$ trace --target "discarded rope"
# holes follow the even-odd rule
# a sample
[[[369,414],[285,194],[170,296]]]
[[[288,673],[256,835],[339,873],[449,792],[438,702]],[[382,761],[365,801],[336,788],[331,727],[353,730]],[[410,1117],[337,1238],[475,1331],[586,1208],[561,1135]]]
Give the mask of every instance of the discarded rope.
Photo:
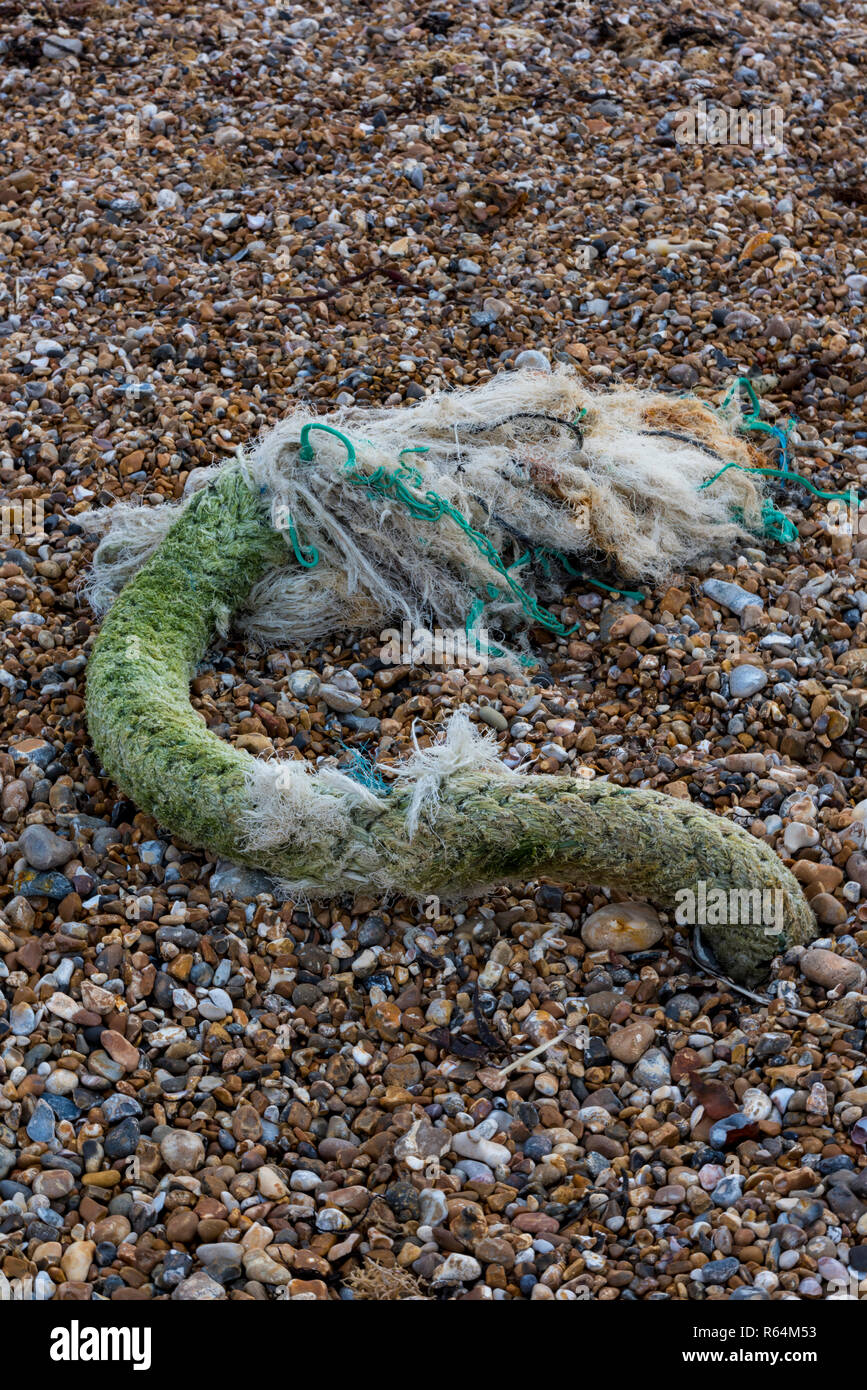
[[[271,526],[268,502],[237,465],[218,472],[184,509],[154,552],[122,590],[96,638],[88,667],[87,716],[92,742],[109,776],[136,804],[185,841],[264,870],[280,880],[287,895],[333,896],[356,891],[440,896],[544,875],[562,881],[599,883],[673,907],[681,890],[702,881],[713,888],[780,892],[782,930],[747,923],[707,929],[713,949],[729,975],[748,984],[760,977],[780,948],[815,936],[815,921],[796,881],[770,848],[732,823],[692,805],[652,791],[548,776],[518,776],[500,763],[494,740],[477,733],[464,715],[454,716],[444,741],[390,770],[396,783],[386,796],[329,767],[315,772],[307,762],[264,761],[217,738],[191,708],[188,682],[212,641],[269,568],[290,558],[284,537]]]

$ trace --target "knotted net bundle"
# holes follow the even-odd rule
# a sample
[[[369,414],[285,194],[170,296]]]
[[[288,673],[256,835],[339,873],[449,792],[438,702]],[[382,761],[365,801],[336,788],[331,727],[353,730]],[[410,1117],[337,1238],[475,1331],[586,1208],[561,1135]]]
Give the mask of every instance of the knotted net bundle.
[[[318,417],[300,406],[240,457],[246,477],[268,500],[273,524],[297,537],[295,566],[275,565],[253,588],[236,622],[252,639],[304,647],[350,631],[369,631],[387,621],[458,628],[484,603],[486,626],[508,633],[533,617],[532,603],[556,591],[558,557],[598,566],[614,581],[658,580],[700,557],[724,552],[762,526],[762,485],[757,476],[732,468],[707,488],[722,461],[749,465],[754,453],[736,431],[736,421],[691,398],[625,388],[594,393],[569,366],[547,373],[528,370],[500,374],[479,388],[436,394],[416,406],[397,409],[348,408]],[[145,508],[125,503],[91,519],[107,533],[96,554],[88,595],[101,613],[160,542],[190,497],[172,506]],[[434,521],[424,518],[381,483],[395,476],[418,498],[433,494],[451,509]],[[218,468],[195,470],[188,492],[213,480]],[[484,551],[452,516],[455,511],[490,544]],[[346,446],[322,424],[353,441],[356,467],[347,469]],[[302,431],[314,424],[307,451],[301,449]],[[318,562],[307,568],[302,560],[315,552]],[[502,559],[499,567],[490,562],[491,549]]]

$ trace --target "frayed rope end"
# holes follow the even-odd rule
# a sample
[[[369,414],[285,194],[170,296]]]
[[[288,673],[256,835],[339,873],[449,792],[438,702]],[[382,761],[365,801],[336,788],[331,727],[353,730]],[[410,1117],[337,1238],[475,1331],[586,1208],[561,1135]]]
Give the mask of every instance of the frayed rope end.
[[[458,773],[470,771],[496,771],[504,776],[516,775],[502,762],[496,738],[492,732],[479,730],[464,712],[457,712],[448,720],[442,740],[423,750],[416,742],[414,754],[404,763],[390,770],[399,778],[414,783],[406,817],[407,836],[411,841],[414,836],[422,813],[439,801],[442,783]]]

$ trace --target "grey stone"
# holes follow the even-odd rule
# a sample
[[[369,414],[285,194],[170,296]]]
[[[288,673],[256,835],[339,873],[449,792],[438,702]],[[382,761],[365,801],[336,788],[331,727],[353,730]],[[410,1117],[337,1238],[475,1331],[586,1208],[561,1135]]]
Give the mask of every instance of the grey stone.
[[[34,573],[35,567],[33,559],[24,552],[16,548],[8,548],[5,553],[5,560],[18,566],[25,574],[30,575]]]
[[[73,833],[77,838],[83,838],[84,834],[87,830],[91,830],[95,832],[105,826],[106,822],[99,818],[78,813],[72,816],[71,824]]]
[[[713,1202],[718,1206],[727,1207],[736,1201],[742,1194],[742,1187],[743,1179],[739,1176],[726,1176],[719,1181],[713,1189],[711,1194]]]
[[[386,939],[387,935],[385,924],[379,916],[369,916],[360,926],[358,930],[358,943],[361,948],[380,944]]]
[[[756,1060],[765,1060],[773,1056],[785,1054],[789,1044],[790,1040],[787,1034],[772,1032],[766,1032],[756,1041],[753,1051]]]
[[[518,353],[514,364],[516,369],[531,369],[550,373],[552,369],[548,358],[540,351],[528,349]]]
[[[227,1298],[221,1284],[210,1277],[206,1270],[196,1272],[180,1282],[171,1294],[172,1299],[182,1301],[211,1301]]]
[[[169,1250],[162,1261],[161,1272],[157,1271],[155,1275],[155,1281],[160,1288],[172,1290],[176,1288],[188,1275],[193,1263],[192,1258],[188,1253],[177,1250]]]
[[[688,363],[678,363],[669,368],[667,375],[672,382],[688,389],[696,385],[699,379],[699,374],[695,367]]]
[[[741,665],[733,669],[730,676],[730,690],[732,698],[746,698],[757,693],[767,685],[769,677],[766,671],[762,668],[750,665]]]
[[[356,958],[352,964],[352,973],[361,979],[365,979],[376,971],[378,962],[378,955],[371,949],[364,949]]]
[[[20,836],[19,846],[29,865],[38,870],[52,870],[63,866],[77,853],[73,843],[57,835],[44,825],[32,824],[25,827]]]
[[[376,716],[363,716],[348,712],[341,721],[344,727],[356,732],[370,734],[378,732],[382,721]]]
[[[108,1132],[105,1138],[104,1145],[105,1153],[108,1158],[114,1160],[126,1158],[135,1153],[140,1137],[140,1127],[137,1120],[131,1116],[123,1120]]]
[[[289,690],[295,698],[308,702],[317,698],[321,687],[321,682],[319,676],[311,670],[304,669],[292,672],[288,681]]]
[[[337,712],[349,713],[358,709],[362,703],[360,695],[354,692],[341,689],[332,684],[323,684],[319,692],[320,698],[324,701],[328,708]]]
[[[560,763],[565,763],[568,759],[568,752],[563,746],[550,741],[541,745],[540,752],[543,757],[550,758]]]
[[[47,36],[42,43],[42,52],[44,57],[49,58],[77,57],[83,52],[82,40],[66,35],[62,36]]]
[[[106,1121],[113,1125],[126,1118],[140,1116],[142,1112],[142,1108],[139,1102],[130,1096],[117,1093],[109,1096],[102,1100],[101,1104]]]
[[[46,742],[37,747],[23,751],[13,744],[8,751],[16,762],[27,763],[32,763],[44,770],[49,764],[55,760],[56,754],[54,747],[51,743]]]
[[[621,601],[614,601],[604,605],[600,615],[599,639],[603,643],[609,641],[612,628],[619,618],[633,611],[630,605]],[[524,710],[518,710],[519,715]]]
[[[725,1258],[711,1261],[696,1271],[694,1277],[703,1284],[725,1284],[740,1268],[740,1262],[735,1258],[730,1256]]]
[[[750,593],[739,586],[716,578],[711,578],[706,580],[702,586],[703,592],[713,601],[739,617],[747,606],[765,607],[763,601],[759,595]]]
[[[161,840],[148,840],[140,843],[138,847],[139,856],[141,861],[146,864],[155,865],[162,863],[165,854],[166,846]]]
[[[620,118],[623,114],[623,108],[615,102],[607,99],[601,98],[591,103],[588,111],[591,116],[599,116],[607,120],[614,120]]]
[[[637,1085],[648,1087],[651,1091],[670,1083],[671,1077],[669,1060],[665,1053],[659,1048],[650,1048],[634,1066],[632,1074],[632,1081]]]
[[[125,1073],[125,1067],[100,1048],[91,1053],[88,1059],[88,1064],[91,1072],[115,1084],[123,1078]]]
[[[210,879],[210,890],[212,894],[221,893],[227,897],[239,899],[251,899],[262,893],[272,893],[274,887],[273,880],[263,873],[236,865],[227,860],[219,859]]]
[[[452,1171],[458,1171],[462,1173],[468,1182],[472,1181],[495,1182],[495,1174],[489,1166],[477,1160],[467,1159],[461,1159],[453,1166]]]
[[[230,996],[222,989],[210,989],[208,996],[200,1001],[198,1005],[198,1012],[205,1018],[211,1021],[219,1021],[231,1015],[233,1007],[233,1003]]]
[[[508,722],[506,718],[502,713],[491,706],[481,706],[478,711],[479,719],[490,727],[499,732],[505,732],[508,728]]]
[[[36,1103],[33,1113],[26,1127],[27,1136],[35,1143],[51,1143],[55,1136],[55,1116],[54,1112],[44,1099],[39,1098]]]
[[[160,1139],[160,1150],[163,1158],[172,1172],[193,1172],[201,1166],[205,1157],[205,1148],[201,1137],[193,1131],[179,1130],[170,1130]]]
[[[117,829],[110,826],[103,826],[94,832],[91,844],[94,852],[101,855],[105,853],[110,845],[120,843],[122,838],[120,833]]]
[[[426,1188],[421,1191],[419,1199],[420,1203],[421,1220],[425,1224],[432,1226],[440,1225],[447,1219],[448,1211],[446,1196],[440,1189]]]
[[[734,309],[730,311],[726,317],[725,324],[726,328],[731,328],[745,330],[761,326],[762,320],[757,316],[745,310]]]
[[[196,1254],[211,1278],[223,1284],[239,1277],[242,1269],[243,1248],[239,1245],[225,1242],[198,1245]]]
[[[17,1036],[24,1036],[29,1037],[36,1025],[36,1014],[29,1004],[22,1002],[12,1006],[10,1011],[9,1022],[13,1034]]]
[[[17,892],[24,897],[47,897],[54,901],[59,901],[73,891],[73,884],[68,878],[57,872],[32,870],[16,874],[13,879],[13,886]]]

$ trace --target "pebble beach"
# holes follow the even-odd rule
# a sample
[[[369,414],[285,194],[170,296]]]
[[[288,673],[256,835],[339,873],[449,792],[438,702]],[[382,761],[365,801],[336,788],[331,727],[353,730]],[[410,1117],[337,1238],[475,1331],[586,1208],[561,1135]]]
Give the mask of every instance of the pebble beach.
[[[0,7],[0,501],[10,518],[0,545],[0,1300],[23,1284],[41,1301],[692,1301],[788,1301],[867,1295],[867,525],[817,496],[867,485],[864,27],[854,4],[757,0],[743,8],[541,3],[293,5],[10,0]],[[192,680],[191,703],[214,734],[248,752],[350,770],[400,761],[459,711],[490,733],[508,767],[664,792],[724,816],[772,847],[801,884],[817,918],[815,941],[777,956],[769,977],[748,990],[722,975],[689,922],[598,888],[536,881],[456,903],[348,896],[333,903],[282,901],[269,878],[178,842],[107,780],[87,736],[84,675],[98,624],[82,590],[96,541],[93,514],[134,497],[146,508],[183,497],[197,470],[230,457],[293,406],[386,405],[408,410],[435,389],[481,384],[497,373],[564,363],[596,387],[650,386],[720,404],[735,378],[749,375],[766,424],[792,426],[788,463],[800,479],[771,486],[798,538],[761,537],[633,595],[575,580],[546,605],[572,635],[531,628],[538,666],[525,674],[383,662],[380,633],[355,633],[322,649],[249,648],[230,635]],[[697,106],[780,112],[782,143],[682,141],[678,113]]]

